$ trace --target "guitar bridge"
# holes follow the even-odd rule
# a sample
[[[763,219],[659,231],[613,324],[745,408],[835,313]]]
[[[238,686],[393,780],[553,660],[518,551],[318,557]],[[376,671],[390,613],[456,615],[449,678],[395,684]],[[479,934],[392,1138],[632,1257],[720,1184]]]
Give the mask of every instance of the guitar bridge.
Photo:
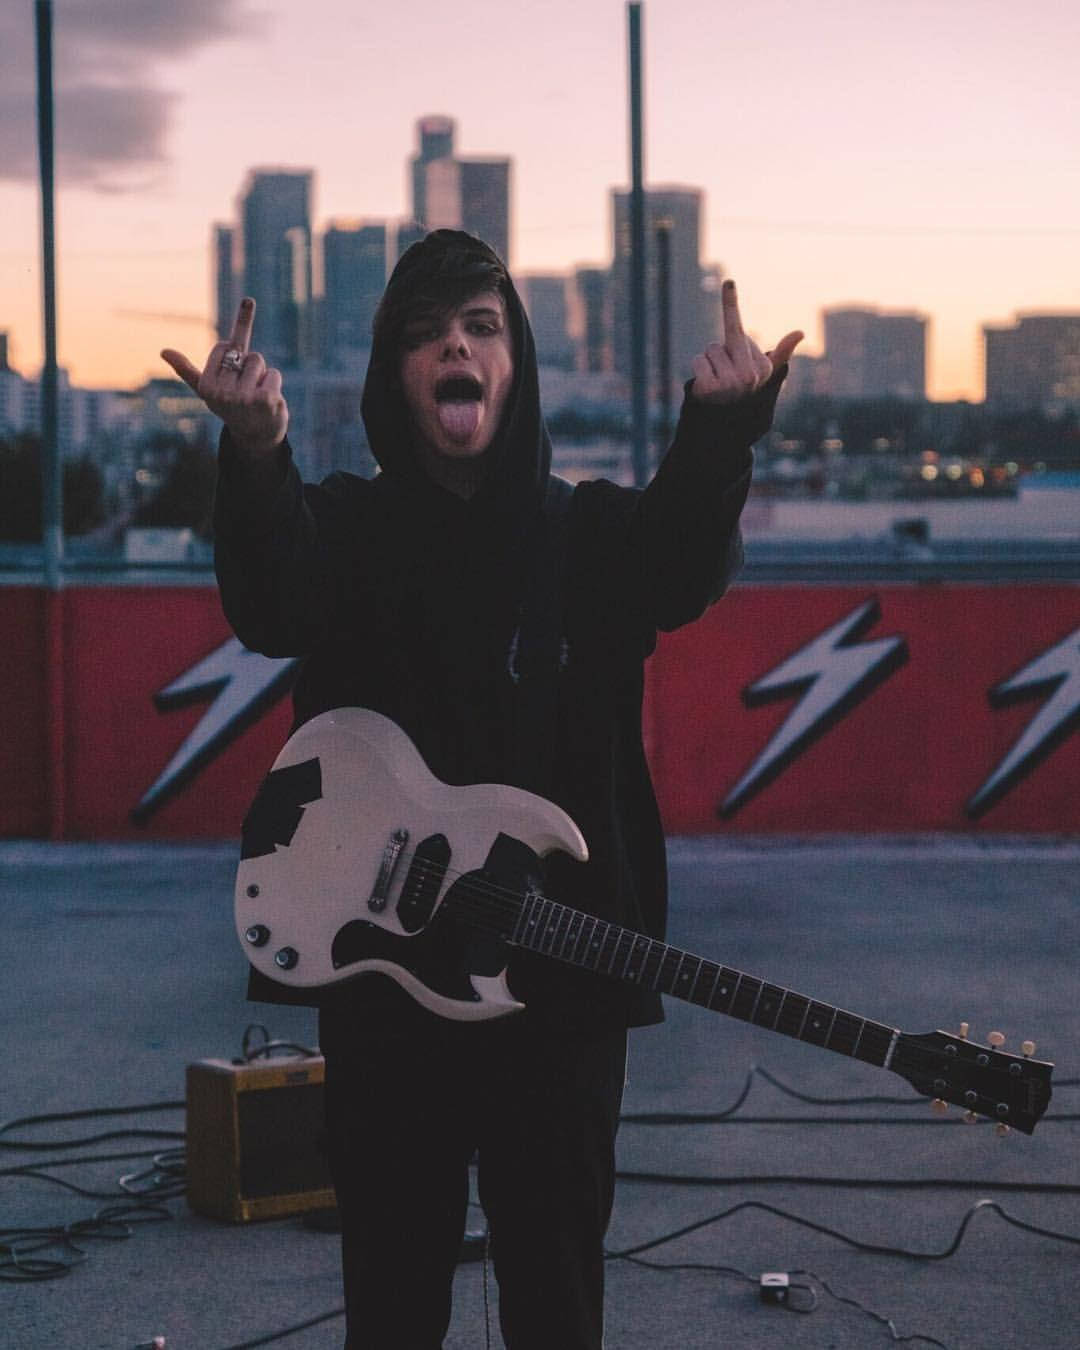
[[[409,831],[401,827],[392,833],[384,849],[382,860],[368,903],[369,910],[378,913],[385,910],[389,896],[389,889],[402,852],[409,838]]]

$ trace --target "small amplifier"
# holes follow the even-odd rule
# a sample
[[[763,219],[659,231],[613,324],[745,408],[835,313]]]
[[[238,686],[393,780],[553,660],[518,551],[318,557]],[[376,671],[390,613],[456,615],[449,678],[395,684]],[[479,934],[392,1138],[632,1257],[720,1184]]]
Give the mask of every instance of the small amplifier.
[[[200,1214],[233,1222],[245,1222],[334,1207],[335,1197],[321,1141],[324,1135],[323,1112],[324,1058],[315,1056],[236,1063],[223,1059],[204,1059],[186,1066],[186,1151],[187,1197],[191,1208]]]

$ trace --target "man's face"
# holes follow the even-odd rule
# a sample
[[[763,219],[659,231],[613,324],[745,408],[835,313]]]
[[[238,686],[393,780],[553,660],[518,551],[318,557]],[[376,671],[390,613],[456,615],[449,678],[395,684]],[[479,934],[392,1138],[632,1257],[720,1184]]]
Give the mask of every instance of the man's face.
[[[405,325],[400,372],[401,382],[414,429],[426,449],[454,459],[473,458],[485,452],[496,434],[514,375],[513,346],[503,299],[496,291],[482,291],[445,315],[421,316]]]

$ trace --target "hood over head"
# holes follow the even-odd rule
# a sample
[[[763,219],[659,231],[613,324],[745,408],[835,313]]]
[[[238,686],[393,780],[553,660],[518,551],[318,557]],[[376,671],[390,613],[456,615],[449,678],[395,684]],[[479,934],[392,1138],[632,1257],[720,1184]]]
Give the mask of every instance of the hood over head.
[[[550,471],[551,446],[541,414],[535,345],[525,311],[504,263],[485,242],[464,231],[439,229],[413,245],[398,259],[375,316],[372,351],[362,398],[362,412],[372,453],[384,473],[403,482],[431,483],[414,450],[412,430],[399,375],[403,336],[407,322],[421,313],[448,312],[482,291],[497,291],[504,300],[514,356],[514,376],[496,435],[482,456],[483,476],[470,504],[504,518],[517,518],[536,509],[543,500]]]

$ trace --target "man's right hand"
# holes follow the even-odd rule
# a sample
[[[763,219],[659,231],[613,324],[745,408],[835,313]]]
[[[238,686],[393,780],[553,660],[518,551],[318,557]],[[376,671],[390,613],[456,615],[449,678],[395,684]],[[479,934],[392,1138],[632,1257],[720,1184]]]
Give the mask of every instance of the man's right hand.
[[[268,456],[284,441],[289,421],[287,404],[282,394],[281,372],[268,366],[260,353],[249,350],[255,310],[255,299],[245,298],[241,302],[230,338],[213,346],[201,373],[182,353],[172,349],[162,350],[161,357],[225,424],[233,440],[240,449],[255,457]]]

